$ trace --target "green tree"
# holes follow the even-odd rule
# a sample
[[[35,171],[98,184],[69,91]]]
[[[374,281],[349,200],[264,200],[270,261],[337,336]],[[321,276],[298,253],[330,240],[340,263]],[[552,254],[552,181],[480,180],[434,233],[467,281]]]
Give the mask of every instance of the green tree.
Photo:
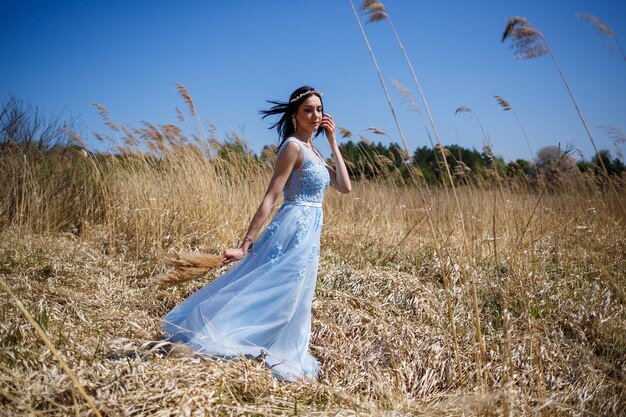
[[[611,155],[610,151],[604,149],[600,149],[593,157],[590,162],[590,166],[594,171],[598,175],[602,174],[602,170],[601,159],[609,174],[610,175],[621,175],[621,173],[625,171],[625,167],[622,161],[618,158],[611,159]]]

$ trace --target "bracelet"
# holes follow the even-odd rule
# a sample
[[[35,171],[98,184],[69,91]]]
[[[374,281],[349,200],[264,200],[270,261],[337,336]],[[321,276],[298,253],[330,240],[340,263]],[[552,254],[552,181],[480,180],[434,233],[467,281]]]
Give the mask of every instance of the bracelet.
[[[254,243],[253,239],[249,236],[245,236],[243,240],[242,244],[247,240],[249,240],[251,242],[246,253],[251,251],[252,250]]]

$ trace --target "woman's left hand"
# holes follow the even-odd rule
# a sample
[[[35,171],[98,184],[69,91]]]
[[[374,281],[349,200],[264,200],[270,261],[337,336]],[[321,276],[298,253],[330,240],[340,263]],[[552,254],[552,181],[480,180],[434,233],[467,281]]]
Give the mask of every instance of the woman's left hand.
[[[331,181],[331,185],[340,192],[345,193],[349,193],[351,190],[350,178],[338,145],[336,139],[336,127],[332,116],[328,114],[323,114],[322,120],[320,126],[324,128],[333,156],[335,164],[334,168],[328,165],[327,168],[329,171]]]
[[[321,125],[324,129],[327,137],[331,143],[335,142],[336,138],[336,127],[332,116],[328,114],[324,114],[322,118]]]
[[[234,249],[228,249],[223,252],[223,256],[222,265],[226,265],[239,260],[245,255],[245,253],[241,248],[238,248]]]

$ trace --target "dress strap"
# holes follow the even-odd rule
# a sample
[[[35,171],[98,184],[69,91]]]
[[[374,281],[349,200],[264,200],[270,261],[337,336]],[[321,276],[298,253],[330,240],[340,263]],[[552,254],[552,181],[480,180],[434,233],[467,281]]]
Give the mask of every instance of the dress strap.
[[[320,153],[318,152],[316,148],[312,146],[313,153],[319,158],[319,162],[312,157],[311,153],[303,143],[299,139],[292,137],[288,137],[283,143],[278,153],[277,154],[277,158],[284,149],[287,142],[297,142],[300,147],[301,151],[303,151],[305,156],[304,157],[305,159],[309,159],[313,162],[319,164],[326,165],[324,159]]]
[[[298,139],[294,137],[288,137],[284,142],[279,151],[277,155],[278,156],[282,151],[284,149],[287,142],[296,142],[300,147],[300,151],[304,153],[304,160],[308,159],[312,159],[314,163],[315,162],[312,157],[306,146]]]
[[[290,138],[285,139],[276,155],[277,158],[282,152],[285,148],[287,143],[290,142],[297,142],[300,146],[301,152],[302,150],[302,146],[304,146],[301,142],[301,141],[293,137],[288,137]]]
[[[319,158],[320,162],[322,165],[326,165],[324,159],[319,151],[314,147],[312,147],[312,148],[314,152],[317,156]]]

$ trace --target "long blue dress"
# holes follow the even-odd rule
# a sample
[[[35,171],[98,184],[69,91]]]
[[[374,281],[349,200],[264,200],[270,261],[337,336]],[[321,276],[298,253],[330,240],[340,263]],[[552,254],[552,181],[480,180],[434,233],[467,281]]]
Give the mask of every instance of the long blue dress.
[[[320,235],[323,220],[322,203],[324,193],[330,182],[329,174],[319,153],[314,157],[310,150],[297,138],[287,138],[300,145],[305,158],[299,169],[292,172],[283,190],[284,202],[268,225],[255,242],[252,250],[223,275],[191,295],[163,318],[163,329],[171,336],[170,341],[185,343],[198,353],[219,357],[233,357],[244,356],[262,358],[277,378],[292,381],[302,377],[317,378],[319,363],[308,351],[311,329],[311,305],[317,277]]]

